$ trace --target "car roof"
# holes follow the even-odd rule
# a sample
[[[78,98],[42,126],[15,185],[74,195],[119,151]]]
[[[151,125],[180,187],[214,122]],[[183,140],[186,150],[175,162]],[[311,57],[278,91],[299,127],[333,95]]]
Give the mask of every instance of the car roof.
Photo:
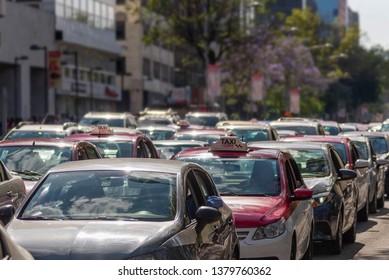
[[[264,147],[275,148],[284,149],[289,147],[292,148],[297,148],[316,149],[321,149],[326,148],[332,144],[321,142],[310,142],[308,141],[296,142],[276,141],[257,141],[248,143],[249,148],[250,147]]]
[[[23,138],[25,139],[5,140],[0,141],[0,146],[67,146],[71,146],[80,141],[78,141],[74,139],[64,138],[60,139],[46,138]]]
[[[247,152],[224,151],[211,151],[209,147],[203,147],[201,148],[192,148],[184,150],[180,152],[176,155],[177,158],[181,157],[196,156],[207,154],[211,154],[214,156],[221,156],[224,158],[228,158],[228,156],[235,158],[238,156],[241,156],[257,158],[277,158],[281,155],[279,154],[284,152],[277,148],[271,149],[266,149],[266,150],[254,147],[250,147]]]
[[[209,135],[207,134],[218,135],[227,135],[229,132],[227,130],[221,129],[187,129],[185,130],[180,130],[176,132],[176,135],[187,134],[196,134],[194,135],[202,134]]]
[[[108,118],[115,117],[120,117],[131,116],[135,117],[129,112],[87,112],[83,117],[83,118],[96,117]]]
[[[318,122],[314,121],[304,120],[306,121],[300,120],[291,120],[289,121],[274,121],[270,122],[270,125],[274,127],[278,126],[278,125],[287,127],[288,126],[307,126],[316,127],[320,124]]]
[[[104,135],[98,136],[100,135],[82,134],[74,134],[67,137],[65,138],[69,139],[86,140],[84,141],[95,140],[103,140],[101,141],[107,140],[111,141],[115,140],[122,141],[134,141],[139,138],[146,138],[146,136],[142,134],[119,133],[118,133],[111,135]]]
[[[208,146],[208,142],[195,140],[153,140],[153,143],[156,145],[181,145],[186,144],[201,145]]]
[[[349,142],[350,140],[347,136],[337,135],[299,135],[295,136],[286,136],[281,139],[281,141],[289,142],[294,140],[301,141],[318,141],[325,142],[342,143]]]
[[[94,159],[78,161],[66,162],[59,165],[55,166],[49,170],[49,173],[57,172],[74,171],[99,170],[111,170],[133,171],[131,170],[144,171],[162,172],[171,173],[178,173],[186,164],[182,162],[162,159],[140,158],[104,158],[100,159]]]
[[[65,127],[64,125],[60,124],[26,124],[16,128],[15,129],[15,130],[22,131],[66,131],[67,128],[72,128],[70,127]],[[76,128],[76,126],[72,127],[75,128]]]
[[[170,126],[154,125],[146,125],[144,126],[139,126],[138,125],[137,130],[152,130],[169,131],[173,131],[173,132],[177,130],[178,129]]]

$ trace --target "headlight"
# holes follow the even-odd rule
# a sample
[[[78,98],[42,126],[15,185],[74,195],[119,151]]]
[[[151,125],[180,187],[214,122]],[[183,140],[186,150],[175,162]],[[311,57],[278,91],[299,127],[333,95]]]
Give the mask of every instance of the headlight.
[[[317,207],[331,200],[333,195],[334,194],[327,192],[323,193],[321,193],[317,195],[313,196],[313,201],[312,203],[313,207]]]
[[[286,228],[285,224],[285,220],[286,219],[282,218],[280,220],[272,224],[267,225],[263,227],[258,227],[256,231],[253,236],[253,240],[257,240],[267,238],[274,238],[279,236],[283,234],[284,233]]]

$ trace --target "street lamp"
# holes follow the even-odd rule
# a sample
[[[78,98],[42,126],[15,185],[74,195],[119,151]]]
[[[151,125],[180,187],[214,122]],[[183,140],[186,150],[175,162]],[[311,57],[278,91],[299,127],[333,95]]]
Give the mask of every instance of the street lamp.
[[[44,102],[44,106],[45,114],[48,114],[49,109],[48,106],[49,95],[48,88],[48,53],[47,55],[48,50],[46,46],[31,45],[30,48],[30,50],[43,50],[44,52],[44,91],[45,95]]]
[[[76,51],[72,51],[66,50],[62,52],[65,55],[71,55],[74,57],[75,69],[76,74],[75,77],[75,96],[74,100],[75,116],[76,120],[78,121],[79,116],[78,107],[79,87],[78,76],[79,76],[78,69],[79,68],[78,61],[78,52]]]
[[[17,111],[18,97],[17,99],[18,91],[18,86],[17,88],[18,82],[18,68],[17,68],[19,61],[28,60],[28,56],[23,55],[14,58],[15,71],[14,72],[14,83],[15,81],[14,90],[15,90],[14,95],[14,116],[15,126],[16,124],[17,115]]]
[[[89,70],[90,80],[90,110],[93,111],[94,109],[94,96],[93,92],[94,76],[94,72],[96,71],[100,71],[103,69],[100,67],[94,67]]]

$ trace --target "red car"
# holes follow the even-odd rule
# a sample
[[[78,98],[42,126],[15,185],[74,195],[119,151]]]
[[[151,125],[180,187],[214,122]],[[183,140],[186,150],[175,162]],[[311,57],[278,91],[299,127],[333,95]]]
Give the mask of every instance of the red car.
[[[68,139],[78,140],[82,140],[90,142],[97,146],[103,157],[108,158],[159,158],[159,153],[151,140],[145,135],[141,133],[133,133],[119,132],[117,133],[107,125],[98,125],[90,133],[80,134],[74,134],[68,137]]]
[[[241,258],[246,259],[312,259],[312,254],[314,225],[313,216],[313,208],[311,203],[312,193],[305,184],[298,167],[291,154],[275,149],[248,148],[246,143],[242,142],[235,136],[223,137],[209,147],[188,149],[176,154],[172,159],[198,163],[210,173],[224,201],[232,208],[237,231],[240,240]]]
[[[0,142],[0,158],[5,164],[12,174],[21,176],[24,181],[26,188],[27,194],[39,179],[51,168],[63,162],[72,161],[103,158],[96,146],[86,141],[77,141],[69,139],[41,139],[30,139],[4,140]]]

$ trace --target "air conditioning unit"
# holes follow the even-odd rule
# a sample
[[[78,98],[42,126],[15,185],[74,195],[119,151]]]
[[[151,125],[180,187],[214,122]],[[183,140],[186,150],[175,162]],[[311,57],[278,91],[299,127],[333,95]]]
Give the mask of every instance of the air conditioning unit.
[[[0,0],[0,17],[1,17],[5,16],[6,10],[6,0]]]

